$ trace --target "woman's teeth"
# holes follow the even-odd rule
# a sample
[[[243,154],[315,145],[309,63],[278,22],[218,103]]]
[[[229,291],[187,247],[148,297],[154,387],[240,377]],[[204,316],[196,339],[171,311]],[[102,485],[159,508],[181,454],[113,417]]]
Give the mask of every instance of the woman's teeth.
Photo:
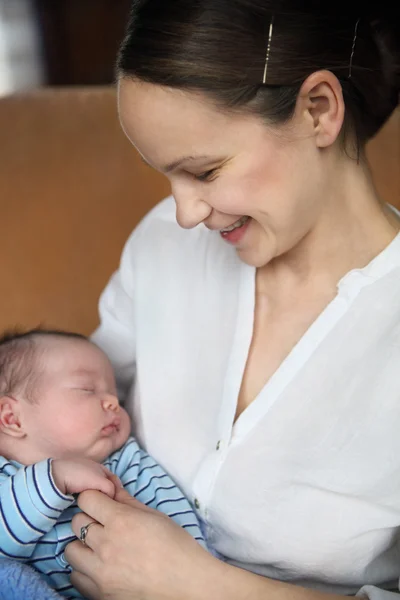
[[[237,228],[241,227],[247,222],[250,217],[248,216],[244,216],[235,223],[232,225],[224,229],[220,230],[222,234],[223,233],[226,233],[232,231]]]

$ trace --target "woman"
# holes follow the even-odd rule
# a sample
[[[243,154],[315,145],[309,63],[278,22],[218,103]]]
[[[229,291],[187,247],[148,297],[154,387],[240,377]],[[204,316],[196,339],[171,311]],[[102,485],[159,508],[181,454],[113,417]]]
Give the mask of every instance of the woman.
[[[174,198],[168,198],[148,215],[129,239],[119,268],[103,294],[100,307],[101,325],[94,338],[110,354],[140,442],[166,468],[192,501],[217,558],[205,552],[172,523],[125,496],[122,490],[114,502],[94,492],[83,493],[78,501],[83,511],[74,522],[75,533],[94,520],[84,547],[79,540],[68,547],[67,556],[74,568],[73,583],[89,598],[175,600],[263,598],[305,600],[337,599],[359,592],[369,598],[389,599],[399,577],[400,487],[399,385],[400,333],[400,219],[394,210],[378,199],[365,161],[364,146],[397,106],[399,87],[398,42],[391,19],[352,11],[341,12],[288,0],[143,0],[135,3],[118,62],[119,106],[123,129],[146,162],[169,177]]]

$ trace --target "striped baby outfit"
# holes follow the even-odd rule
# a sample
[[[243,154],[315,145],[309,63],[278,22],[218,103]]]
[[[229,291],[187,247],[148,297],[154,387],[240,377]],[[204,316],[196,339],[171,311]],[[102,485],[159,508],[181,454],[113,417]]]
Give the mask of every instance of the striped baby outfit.
[[[71,584],[69,578],[70,568],[64,557],[64,550],[67,544],[76,539],[71,528],[71,519],[79,509],[73,496],[62,494],[56,487],[51,471],[51,458],[27,467],[0,456],[0,558],[14,558],[25,562],[38,570],[52,587],[67,598],[83,598]],[[119,477],[126,490],[133,496],[148,506],[164,513],[184,528],[205,547],[205,543],[196,517],[188,501],[166,473],[145,451],[141,449],[133,438],[129,438],[123,447],[105,460],[103,464],[113,473]]]

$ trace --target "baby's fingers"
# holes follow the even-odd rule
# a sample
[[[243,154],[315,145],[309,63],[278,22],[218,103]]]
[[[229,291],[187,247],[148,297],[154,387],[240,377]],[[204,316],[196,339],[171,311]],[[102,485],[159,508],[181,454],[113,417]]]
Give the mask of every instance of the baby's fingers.
[[[114,499],[115,493],[115,487],[111,480],[110,480],[106,478],[98,478],[97,480],[92,483],[92,485],[88,486],[88,490],[89,489],[97,490],[105,494],[111,498]]]
[[[122,482],[117,475],[113,474],[111,474],[110,478],[113,483],[117,492],[118,489],[124,489],[123,483]]]
[[[101,465],[97,465],[102,468],[98,470],[89,477],[85,489],[97,490],[107,495],[113,499],[115,495],[115,486],[111,478],[111,473]]]
[[[121,481],[118,477],[118,476],[112,473],[108,468],[103,465],[99,465],[101,466],[103,471],[107,478],[112,484],[113,488],[113,495],[107,494],[112,498],[116,497],[115,496],[117,488],[123,488],[123,485]],[[108,492],[103,492],[106,493]]]

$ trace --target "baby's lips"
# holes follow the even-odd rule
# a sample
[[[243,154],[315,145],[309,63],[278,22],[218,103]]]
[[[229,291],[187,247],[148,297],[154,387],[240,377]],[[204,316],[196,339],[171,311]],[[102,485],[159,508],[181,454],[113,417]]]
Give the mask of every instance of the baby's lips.
[[[121,420],[119,417],[115,417],[112,421],[103,427],[102,430],[104,433],[108,433],[114,431],[112,430],[117,429],[118,430],[120,426]]]

